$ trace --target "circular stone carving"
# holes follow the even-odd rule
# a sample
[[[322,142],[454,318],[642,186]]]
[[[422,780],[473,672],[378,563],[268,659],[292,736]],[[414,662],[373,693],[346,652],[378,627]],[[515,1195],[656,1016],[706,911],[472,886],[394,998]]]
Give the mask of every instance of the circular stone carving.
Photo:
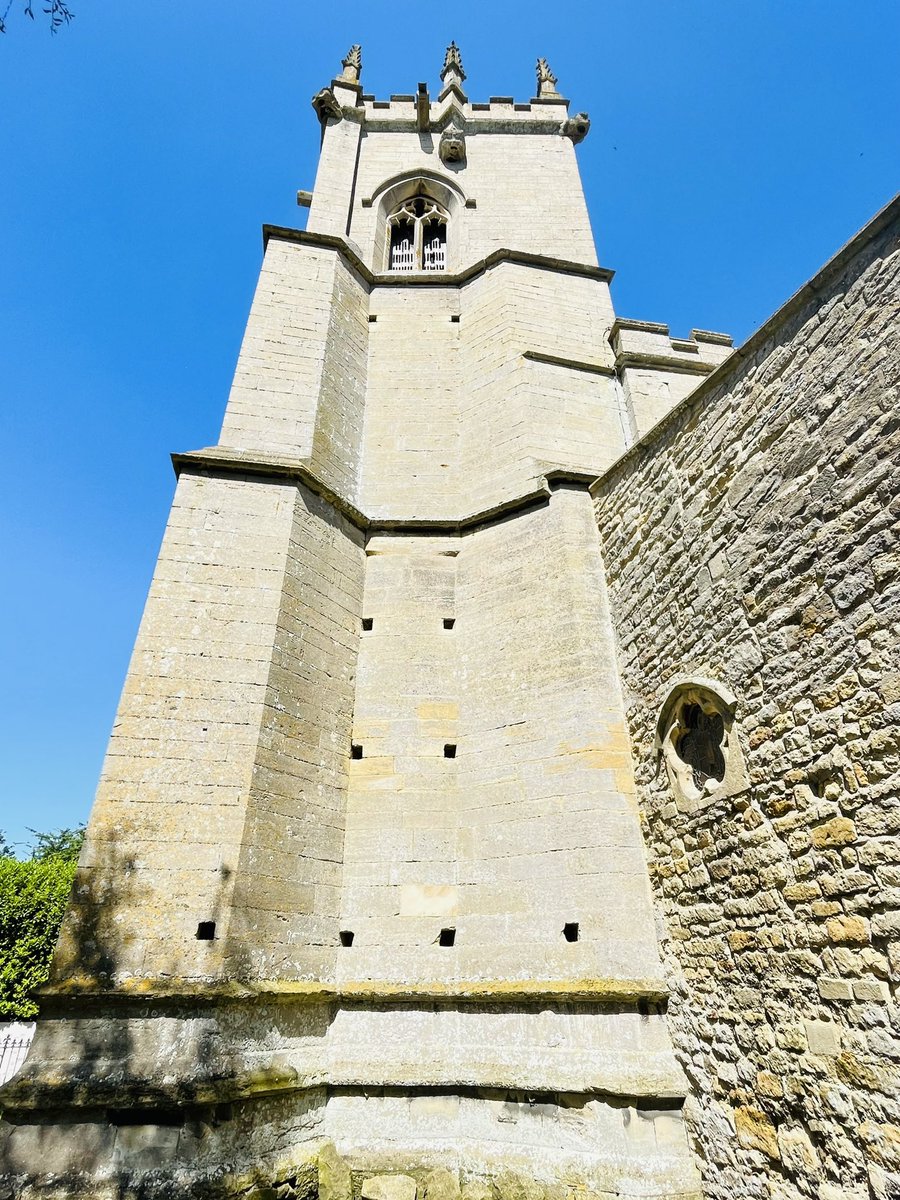
[[[657,728],[657,744],[665,760],[670,781],[677,797],[693,805],[711,799],[724,788],[729,776],[729,762],[733,747],[732,731],[735,700],[727,690],[711,681],[694,679],[681,681],[672,688],[662,708]]]

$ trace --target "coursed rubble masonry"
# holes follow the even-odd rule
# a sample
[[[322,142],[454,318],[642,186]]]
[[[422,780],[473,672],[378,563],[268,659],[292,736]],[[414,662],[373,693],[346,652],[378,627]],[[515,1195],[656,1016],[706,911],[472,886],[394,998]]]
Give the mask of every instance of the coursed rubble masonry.
[[[675,1045],[691,1085],[686,1112],[708,1197],[856,1198],[900,1195],[900,1032],[896,1008],[900,966],[900,696],[897,463],[900,440],[900,207],[896,202],[751,342],[594,486],[597,518],[616,631],[646,842],[673,996],[668,1012]],[[681,675],[714,677],[737,696],[735,721],[747,775],[741,791],[689,812],[678,806],[654,745],[658,712],[671,682]]]

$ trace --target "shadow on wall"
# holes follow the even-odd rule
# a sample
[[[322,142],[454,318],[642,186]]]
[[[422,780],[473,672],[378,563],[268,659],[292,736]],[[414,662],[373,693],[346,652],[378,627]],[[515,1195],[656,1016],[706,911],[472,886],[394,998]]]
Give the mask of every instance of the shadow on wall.
[[[196,1067],[202,1063],[204,1079],[228,1077],[234,1069],[216,1020],[196,1017],[196,1007],[187,999],[174,1003],[128,987],[129,982],[144,982],[143,914],[152,915],[153,895],[140,881],[141,871],[133,854],[123,852],[114,841],[93,838],[76,874],[70,902],[52,962],[49,983],[35,994],[40,1010],[34,1041],[23,1068],[0,1094],[0,1108],[82,1106],[91,1101],[103,1106],[169,1106],[196,1098]],[[172,1040],[172,1017],[185,1018],[176,1047]],[[172,974],[156,975],[157,984],[174,983]],[[222,879],[215,908],[220,908],[227,879]],[[168,1075],[174,1077],[172,1086],[155,1086]]]
[[[63,922],[51,965],[49,990],[85,987],[108,989],[123,975],[133,974],[138,959],[144,958],[135,931],[129,932],[121,918],[121,913],[141,911],[141,904],[150,898],[141,894],[138,884],[138,870],[133,854],[122,852],[114,841],[89,836],[73,885],[69,908]]]

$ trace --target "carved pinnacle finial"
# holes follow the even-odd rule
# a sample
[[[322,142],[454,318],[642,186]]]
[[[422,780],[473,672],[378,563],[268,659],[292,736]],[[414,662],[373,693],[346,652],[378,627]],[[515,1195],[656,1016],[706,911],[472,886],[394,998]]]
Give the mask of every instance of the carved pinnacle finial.
[[[350,82],[358,82],[361,72],[361,44],[353,44],[347,55],[342,61],[343,70],[341,78]]]
[[[558,80],[551,70],[547,61],[545,58],[538,58],[536,66],[538,93],[538,97],[547,96],[554,96],[558,95],[556,87]]]
[[[448,74],[454,73],[460,83],[467,78],[462,66],[460,51],[455,42],[452,40],[446,51],[444,63],[440,75],[441,80],[444,81]]]

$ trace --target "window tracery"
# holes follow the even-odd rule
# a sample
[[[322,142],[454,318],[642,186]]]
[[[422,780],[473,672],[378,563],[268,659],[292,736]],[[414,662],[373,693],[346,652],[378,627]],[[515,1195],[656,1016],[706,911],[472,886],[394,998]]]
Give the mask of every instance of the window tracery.
[[[446,260],[448,213],[442,206],[430,197],[420,194],[402,201],[388,217],[388,270],[393,271],[446,271]]]
[[[657,750],[661,753],[678,806],[684,811],[691,811],[716,799],[735,795],[747,786],[746,773],[734,723],[736,699],[723,685],[707,678],[694,677],[680,680],[672,686],[659,714],[656,741]]]

